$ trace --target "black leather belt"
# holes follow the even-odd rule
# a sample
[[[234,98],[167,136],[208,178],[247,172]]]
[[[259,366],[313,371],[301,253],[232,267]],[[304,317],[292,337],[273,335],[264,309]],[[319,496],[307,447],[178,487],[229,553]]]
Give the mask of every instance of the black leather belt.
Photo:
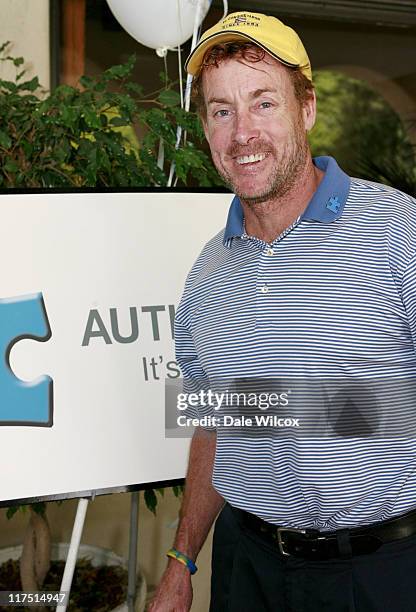
[[[297,529],[279,526],[269,523],[254,515],[239,509],[233,508],[233,511],[241,521],[245,528],[254,532],[265,540],[276,545],[282,556],[291,556],[313,560],[324,560],[334,558],[350,558],[350,556],[368,554],[374,552],[384,544],[416,534],[416,510],[388,520],[357,528],[323,532],[312,529]]]

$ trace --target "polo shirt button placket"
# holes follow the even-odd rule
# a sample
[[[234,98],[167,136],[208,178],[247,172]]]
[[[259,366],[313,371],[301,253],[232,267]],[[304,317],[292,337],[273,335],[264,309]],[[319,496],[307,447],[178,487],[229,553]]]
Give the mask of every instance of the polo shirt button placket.
[[[269,244],[263,243],[259,263],[257,286],[257,290],[258,296],[256,308],[256,325],[260,325],[266,311],[265,306],[269,303],[269,299],[271,288],[268,280],[270,280],[270,266],[272,263],[271,258],[275,253],[275,249]]]
[[[264,251],[263,253],[265,254],[267,258],[269,258],[273,256],[275,252],[274,248],[272,246],[268,245]],[[262,288],[261,289],[262,293],[266,293],[269,291],[269,287],[268,287],[266,282],[264,282],[264,284]],[[265,262],[264,261],[264,266],[267,271],[269,270],[269,264]]]

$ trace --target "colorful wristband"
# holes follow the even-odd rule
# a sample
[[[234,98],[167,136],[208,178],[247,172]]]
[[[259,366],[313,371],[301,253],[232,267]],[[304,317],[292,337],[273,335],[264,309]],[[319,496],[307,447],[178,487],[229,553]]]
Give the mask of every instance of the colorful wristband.
[[[187,567],[192,575],[197,572],[197,567],[193,561],[188,557],[174,548],[172,548],[166,553],[168,557],[175,559]]]

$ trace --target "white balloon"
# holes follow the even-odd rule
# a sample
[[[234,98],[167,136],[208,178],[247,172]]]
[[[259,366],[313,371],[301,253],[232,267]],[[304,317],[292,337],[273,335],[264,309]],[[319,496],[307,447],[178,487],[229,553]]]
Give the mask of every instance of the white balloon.
[[[195,18],[199,0],[106,0],[116,19],[127,32],[139,42],[144,45],[156,49],[171,47],[176,47],[182,44],[192,36]],[[208,11],[210,4],[210,0],[202,0],[199,26]]]

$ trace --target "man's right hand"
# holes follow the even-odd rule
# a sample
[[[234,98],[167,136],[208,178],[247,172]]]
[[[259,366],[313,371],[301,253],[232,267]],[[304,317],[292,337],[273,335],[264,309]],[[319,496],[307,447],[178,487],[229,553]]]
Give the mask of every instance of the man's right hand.
[[[168,565],[163,575],[154,597],[147,608],[148,612],[189,612],[192,603],[193,595],[191,580],[191,575],[188,568],[175,560],[169,560]]]

